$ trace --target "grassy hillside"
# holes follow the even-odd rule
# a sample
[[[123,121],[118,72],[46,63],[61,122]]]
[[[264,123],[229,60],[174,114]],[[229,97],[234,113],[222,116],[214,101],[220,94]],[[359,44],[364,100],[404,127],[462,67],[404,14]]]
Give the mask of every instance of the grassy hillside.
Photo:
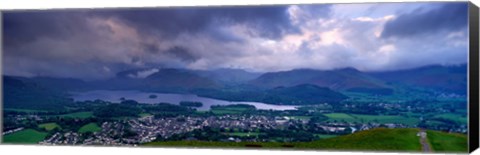
[[[47,135],[48,134],[44,132],[40,132],[32,129],[27,129],[20,131],[10,134],[4,136],[3,139],[3,143],[14,144],[35,144],[43,140]]]
[[[432,147],[435,152],[467,152],[468,150],[468,140],[466,135],[448,133],[436,131],[427,131],[427,136]]]
[[[173,146],[218,147],[246,147],[251,146],[255,147],[278,148],[286,147],[290,148],[309,149],[336,150],[381,150],[404,151],[420,151],[421,147],[419,139],[416,135],[419,129],[375,129],[373,130],[358,132],[354,134],[310,142],[283,143],[271,142],[256,143],[246,142],[234,143],[236,142],[217,142],[195,141],[180,141],[158,142],[153,142],[145,144],[147,146]]]
[[[7,76],[3,76],[3,82],[4,86],[3,87],[4,92],[3,93],[4,97],[3,104],[4,108],[13,109],[23,109],[46,110],[63,110],[65,105],[72,102],[61,92],[56,91],[46,87],[38,84],[34,82],[21,80],[19,78]]]
[[[358,132],[354,134],[332,138],[327,139],[314,142],[300,143],[298,144],[298,148],[306,148],[310,149],[321,148],[339,150],[373,150],[380,151],[384,150],[393,151],[420,151],[421,147],[419,139],[416,135],[419,130],[417,129],[388,129],[380,128],[371,130]]]
[[[343,68],[345,69],[330,70],[326,71],[322,70],[302,69],[298,69],[289,71],[274,72],[266,73],[255,79],[249,83],[257,86],[269,88],[273,88],[281,86],[287,87],[302,84],[312,84],[323,87],[327,87],[334,90],[344,90],[352,88],[387,88],[381,80],[378,80],[353,68]]]
[[[78,132],[82,133],[91,132],[96,132],[101,130],[101,126],[100,128],[96,123],[90,123],[88,124],[87,124],[81,127]]]
[[[50,131],[56,128],[61,129],[61,128],[58,124],[53,122],[54,123],[47,123],[39,124],[38,126],[39,128],[43,128],[47,130],[48,131]]]
[[[381,151],[421,152],[422,147],[420,143],[420,138],[416,135],[419,131],[419,129],[391,129],[380,128],[370,130],[357,132],[349,135],[334,137],[329,137],[325,139],[311,142],[297,142],[289,143],[267,142],[220,142],[198,141],[177,141],[155,142],[146,143],[144,146],[191,147],[224,147],[243,148],[247,147],[260,148],[279,148],[302,149],[331,150],[358,150]],[[452,134],[434,131],[428,131],[427,135],[432,147],[435,152],[465,152],[467,146],[466,135]]]

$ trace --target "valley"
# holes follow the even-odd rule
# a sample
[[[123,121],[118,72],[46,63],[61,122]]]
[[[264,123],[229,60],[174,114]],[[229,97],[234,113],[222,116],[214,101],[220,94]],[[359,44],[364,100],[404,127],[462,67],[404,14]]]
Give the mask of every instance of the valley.
[[[419,138],[414,136],[401,138],[400,133],[416,134],[421,129],[426,129],[433,151],[456,152],[466,152],[460,143],[467,133],[466,94],[456,86],[466,85],[463,80],[437,80],[434,87],[431,83],[420,83],[426,79],[454,73],[462,74],[457,70],[465,66],[435,66],[424,69],[411,69],[411,76],[421,76],[420,81],[411,78],[403,79],[393,76],[394,72],[382,73],[362,72],[352,68],[323,71],[306,69],[269,73],[251,73],[241,70],[199,71],[180,69],[160,69],[148,76],[139,78],[135,70],[122,72],[112,79],[95,81],[40,77],[31,78],[4,76],[4,143],[38,143],[46,145],[180,146],[293,148],[322,149],[382,150],[412,151],[421,149],[420,144],[413,144],[403,147],[399,147]],[[454,147],[438,147],[444,145],[442,138],[458,135]],[[376,140],[395,137],[388,146],[375,144]],[[381,132],[383,136],[364,139],[370,132]],[[222,71],[234,75],[239,78],[218,77]],[[35,138],[25,139],[25,134]],[[444,85],[441,89],[436,87]]]

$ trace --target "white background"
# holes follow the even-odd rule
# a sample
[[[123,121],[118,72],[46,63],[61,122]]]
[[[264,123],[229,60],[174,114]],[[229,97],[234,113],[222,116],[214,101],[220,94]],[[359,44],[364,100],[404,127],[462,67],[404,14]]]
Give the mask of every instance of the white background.
[[[92,154],[115,155],[149,155],[166,154],[171,155],[188,154],[201,155],[205,154],[212,155],[253,155],[257,154],[268,155],[289,155],[293,154],[298,155],[328,154],[337,155],[355,154],[359,155],[376,154],[390,154],[395,155],[407,153],[395,153],[351,152],[301,151],[256,150],[211,149],[191,149],[169,148],[139,148],[117,147],[92,147],[70,146],[44,146],[32,145],[28,146],[22,145],[0,145],[0,154],[7,154],[11,155],[26,154],[34,155],[38,154],[61,155],[88,155]],[[349,0],[340,2],[335,0],[246,0],[233,1],[231,0],[224,1],[214,0],[177,0],[173,1],[149,0],[62,0],[0,0],[0,10],[23,9],[41,9],[64,8],[99,8],[132,7],[176,6],[212,5],[236,5],[259,4],[283,4],[314,3],[349,3],[372,2],[415,2],[415,0]],[[479,6],[480,0],[471,0]],[[477,150],[474,154],[480,155],[480,151]],[[433,0],[436,1],[448,1],[446,0]]]

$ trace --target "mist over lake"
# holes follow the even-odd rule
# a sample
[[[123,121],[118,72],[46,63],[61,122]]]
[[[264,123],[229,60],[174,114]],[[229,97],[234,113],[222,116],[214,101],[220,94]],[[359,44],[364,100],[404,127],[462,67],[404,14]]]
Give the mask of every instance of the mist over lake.
[[[204,104],[200,107],[196,108],[198,110],[209,110],[212,105],[222,105],[243,104],[254,105],[257,109],[272,110],[295,110],[297,106],[285,105],[273,105],[257,102],[234,102],[215,99],[200,97],[196,95],[188,94],[173,94],[157,93],[143,92],[134,90],[124,91],[98,90],[82,92],[71,92],[72,98],[76,101],[84,101],[91,100],[91,101],[99,99],[102,100],[116,103],[120,103],[123,97],[126,100],[134,100],[140,103],[154,104],[159,103],[169,103],[177,105],[182,101],[190,101],[201,102]],[[150,98],[151,95],[156,95],[156,98]]]

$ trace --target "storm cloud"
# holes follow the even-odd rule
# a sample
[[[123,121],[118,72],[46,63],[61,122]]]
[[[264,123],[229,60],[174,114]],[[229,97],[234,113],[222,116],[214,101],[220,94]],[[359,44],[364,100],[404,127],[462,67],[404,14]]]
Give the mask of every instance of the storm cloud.
[[[259,35],[264,37],[275,38],[281,37],[283,34],[297,32],[297,30],[290,24],[289,17],[286,11],[289,6],[226,6],[222,7],[194,7],[172,8],[129,9],[123,10],[98,12],[97,15],[108,17],[117,18],[124,22],[136,27],[141,31],[147,33],[157,32],[167,37],[174,37],[181,33],[193,33],[203,31],[209,27],[216,27],[224,25],[229,25],[241,23],[259,30]]]
[[[447,31],[453,31],[461,29],[467,27],[467,19],[468,3],[447,3],[435,9],[426,11],[424,8],[418,9],[412,12],[407,14],[403,14],[399,16],[394,20],[390,21],[386,23],[384,31],[382,33],[382,37],[390,37],[395,36],[402,37],[416,35],[421,35],[427,33],[435,33],[442,30]]]
[[[288,70],[299,68],[328,69],[351,67],[366,71],[402,69],[434,64],[448,65],[466,63],[467,57],[467,3],[374,3],[358,5],[352,4],[252,6],[187,7],[128,9],[53,10],[45,11],[11,11],[3,14],[3,67],[4,75],[27,76],[47,76],[89,79],[109,78],[122,71],[139,68],[181,68],[205,70],[223,68],[245,69],[249,71],[264,72]],[[131,76],[142,77],[155,72],[151,71]]]

